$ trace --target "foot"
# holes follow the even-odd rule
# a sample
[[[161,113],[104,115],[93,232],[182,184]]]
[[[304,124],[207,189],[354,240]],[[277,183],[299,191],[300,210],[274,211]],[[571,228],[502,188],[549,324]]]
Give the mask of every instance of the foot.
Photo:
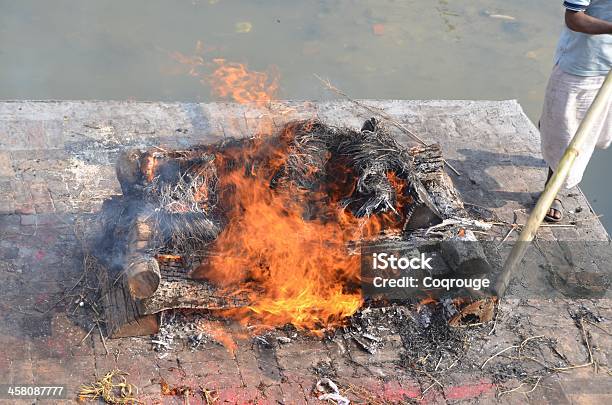
[[[548,222],[557,222],[561,221],[563,217],[562,206],[561,200],[557,198],[555,198],[553,202],[544,219]]]

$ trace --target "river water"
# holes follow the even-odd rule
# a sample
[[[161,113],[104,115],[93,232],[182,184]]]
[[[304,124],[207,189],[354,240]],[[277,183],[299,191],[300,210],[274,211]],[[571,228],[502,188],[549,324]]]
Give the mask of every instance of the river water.
[[[210,71],[219,66],[240,66],[250,72],[260,72],[254,82],[267,81],[263,89],[282,99],[328,99],[332,97],[314,77],[313,73],[329,78],[335,85],[357,98],[408,99],[518,99],[531,119],[537,121],[557,39],[563,24],[562,1],[534,0],[503,1],[499,0],[313,0],[307,1],[269,0],[136,0],[124,1],[56,0],[52,2],[0,0],[0,99],[70,99],[194,101],[209,101],[229,96],[211,90]],[[606,186],[605,176],[612,168],[612,151],[597,152],[581,185],[608,229],[612,231],[612,194]]]

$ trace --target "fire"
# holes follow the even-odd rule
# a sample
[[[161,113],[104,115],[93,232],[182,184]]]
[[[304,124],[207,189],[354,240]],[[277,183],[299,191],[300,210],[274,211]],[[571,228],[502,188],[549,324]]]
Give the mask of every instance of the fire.
[[[249,298],[250,306],[222,311],[222,315],[236,319],[242,323],[261,328],[281,326],[291,324],[298,328],[320,333],[326,328],[340,325],[344,319],[357,311],[362,304],[360,288],[360,256],[349,252],[349,247],[400,223],[397,212],[366,218],[355,218],[349,210],[342,210],[340,200],[353,192],[355,185],[354,174],[341,167],[333,168],[334,178],[327,182],[324,189],[307,194],[294,188],[276,189],[270,186],[277,169],[284,163],[288,153],[286,141],[292,138],[291,127],[281,137],[281,143],[261,134],[271,135],[272,130],[261,130],[261,121],[255,134],[259,135],[250,148],[232,148],[216,153],[214,161],[219,174],[218,192],[226,221],[223,230],[210,248],[213,258],[194,272],[192,277],[206,279],[214,283],[227,295]],[[194,58],[174,56],[176,60],[191,67],[190,74],[198,77],[203,84],[210,85],[212,95],[218,98],[260,106],[275,100],[279,89],[279,74],[273,67],[266,72],[250,70],[246,65],[218,58],[209,63],[200,58],[201,54],[197,52]],[[390,178],[399,193],[400,183]]]
[[[307,194],[293,187],[279,190],[270,187],[273,175],[284,162],[287,151],[269,138],[254,140],[253,148],[230,150],[216,156],[215,161],[220,172],[219,185],[223,209],[228,222],[210,250],[214,253],[211,261],[195,271],[195,277],[208,279],[223,289],[224,294],[247,296],[250,306],[222,311],[222,315],[232,317],[252,326],[264,328],[289,324],[318,333],[328,327],[340,325],[344,319],[357,311],[362,304],[360,289],[360,256],[349,252],[349,247],[362,239],[378,234],[387,221],[382,217],[356,218],[349,212],[340,208],[339,202],[355,185],[350,183],[333,182],[335,188]],[[306,218],[306,207],[312,207],[317,216]]]
[[[199,79],[202,84],[210,86],[212,97],[242,103],[248,103],[265,104],[276,99],[279,88],[279,73],[273,65],[265,71],[258,71],[249,69],[246,64],[228,61],[223,58],[205,58],[205,54],[213,51],[215,47],[205,47],[202,42],[198,40],[193,55],[186,55],[178,51],[170,53],[170,57],[182,67],[179,71],[185,71],[188,75]]]
[[[224,59],[214,59],[213,61],[217,66],[215,70],[203,80],[211,85],[211,91],[214,96],[224,99],[229,99],[239,103],[267,103],[275,99],[277,93],[279,88],[279,79],[278,74],[274,69],[269,73],[249,70],[246,65],[233,62],[228,62]]]
[[[236,342],[233,336],[227,331],[225,327],[222,323],[208,320],[201,320],[196,325],[196,329],[207,334],[210,337],[217,342],[223,345],[229,352],[233,354],[236,350],[237,346]]]
[[[152,181],[156,174],[156,168],[158,164],[157,158],[154,154],[148,153],[145,157],[141,168],[143,176],[145,177],[148,182]]]
[[[355,312],[361,304],[360,291],[347,291],[345,286],[351,282],[357,283],[359,275],[359,257],[348,255],[342,230],[337,223],[325,223],[321,221],[306,221],[301,217],[299,208],[290,204],[287,197],[274,194],[264,182],[256,178],[245,178],[237,173],[228,178],[236,188],[230,222],[215,243],[215,257],[211,263],[211,271],[206,275],[218,284],[226,287],[238,286],[234,293],[246,292],[252,304],[249,308],[236,311],[235,315],[246,321],[251,316],[266,325],[275,326],[290,323],[298,327],[314,330],[338,321]]]
[[[222,231],[211,244],[207,246],[209,260],[192,273],[190,277],[208,280],[218,287],[219,294],[237,298],[237,302],[248,302],[248,306],[216,310],[219,315],[239,320],[242,324],[261,329],[287,325],[321,334],[324,329],[340,325],[362,305],[360,286],[360,256],[354,252],[363,240],[379,236],[382,231],[397,230],[406,221],[401,212],[412,202],[404,191],[405,182],[391,174],[386,175],[398,195],[394,211],[358,218],[344,201],[355,192],[357,184],[356,169],[345,159],[332,158],[328,150],[319,157],[328,163],[321,167],[307,159],[297,166],[288,166],[301,158],[295,151],[296,140],[309,138],[316,129],[313,122],[301,121],[286,125],[280,136],[262,136],[220,145],[209,145],[206,150],[210,157],[204,166],[190,166],[190,170],[199,173],[210,169],[216,179],[214,189],[209,189],[208,183],[195,190],[194,197],[202,207],[208,204],[209,192],[214,191],[214,202],[211,206],[222,224]],[[159,164],[171,158],[150,152],[143,156],[141,171],[147,180],[159,174]],[[291,180],[282,181],[282,175],[288,167],[299,167],[305,179],[323,176],[306,191]],[[163,263],[184,262],[182,255],[160,254],[156,258]],[[170,207],[172,212],[187,212],[178,200]],[[222,334],[218,340],[226,340]]]
[[[173,60],[178,63],[178,65],[164,69],[165,72],[171,74],[179,74],[186,73],[193,77],[200,77],[202,74],[202,70],[206,68],[207,63],[204,57],[204,54],[214,50],[213,48],[205,46],[202,41],[198,40],[192,55],[186,55],[178,51],[176,51],[169,53],[169,57]]]

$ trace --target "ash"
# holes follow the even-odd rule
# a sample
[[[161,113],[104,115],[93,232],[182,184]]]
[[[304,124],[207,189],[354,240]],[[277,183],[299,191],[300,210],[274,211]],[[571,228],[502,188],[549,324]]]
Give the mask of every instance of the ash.
[[[155,351],[162,352],[180,350],[186,347],[195,350],[201,346],[208,343],[219,343],[215,338],[198,326],[211,320],[211,316],[203,312],[180,310],[171,310],[163,313],[160,325],[159,332],[151,337],[151,343]]]
[[[377,308],[367,307],[361,310],[351,317],[348,326],[342,329],[342,334],[345,339],[353,340],[359,348],[372,355],[385,344],[385,336],[392,334],[398,334],[401,339],[402,351],[400,366],[420,372],[429,373],[440,372],[455,368],[475,368],[477,364],[469,364],[462,361],[467,350],[473,341],[481,340],[488,331],[481,327],[463,328],[451,327],[448,322],[457,311],[451,300],[443,300],[439,302],[414,306],[400,305]]]
[[[440,308],[445,303],[437,303],[423,306],[410,314],[412,319],[404,322],[397,322],[398,330],[405,350],[401,357],[401,362],[404,367],[431,373],[456,367],[463,358],[472,340],[481,333],[477,330],[451,327],[448,323],[447,311]]]

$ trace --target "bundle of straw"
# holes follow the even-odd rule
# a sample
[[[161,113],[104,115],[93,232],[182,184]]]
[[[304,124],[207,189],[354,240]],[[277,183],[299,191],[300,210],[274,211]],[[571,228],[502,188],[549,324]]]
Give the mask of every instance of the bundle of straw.
[[[114,370],[109,372],[103,377],[92,385],[82,385],[78,394],[79,401],[103,399],[107,404],[128,404],[132,405],[141,404],[133,395],[137,395],[138,391],[136,386],[127,382],[126,378],[129,374],[120,370]]]

